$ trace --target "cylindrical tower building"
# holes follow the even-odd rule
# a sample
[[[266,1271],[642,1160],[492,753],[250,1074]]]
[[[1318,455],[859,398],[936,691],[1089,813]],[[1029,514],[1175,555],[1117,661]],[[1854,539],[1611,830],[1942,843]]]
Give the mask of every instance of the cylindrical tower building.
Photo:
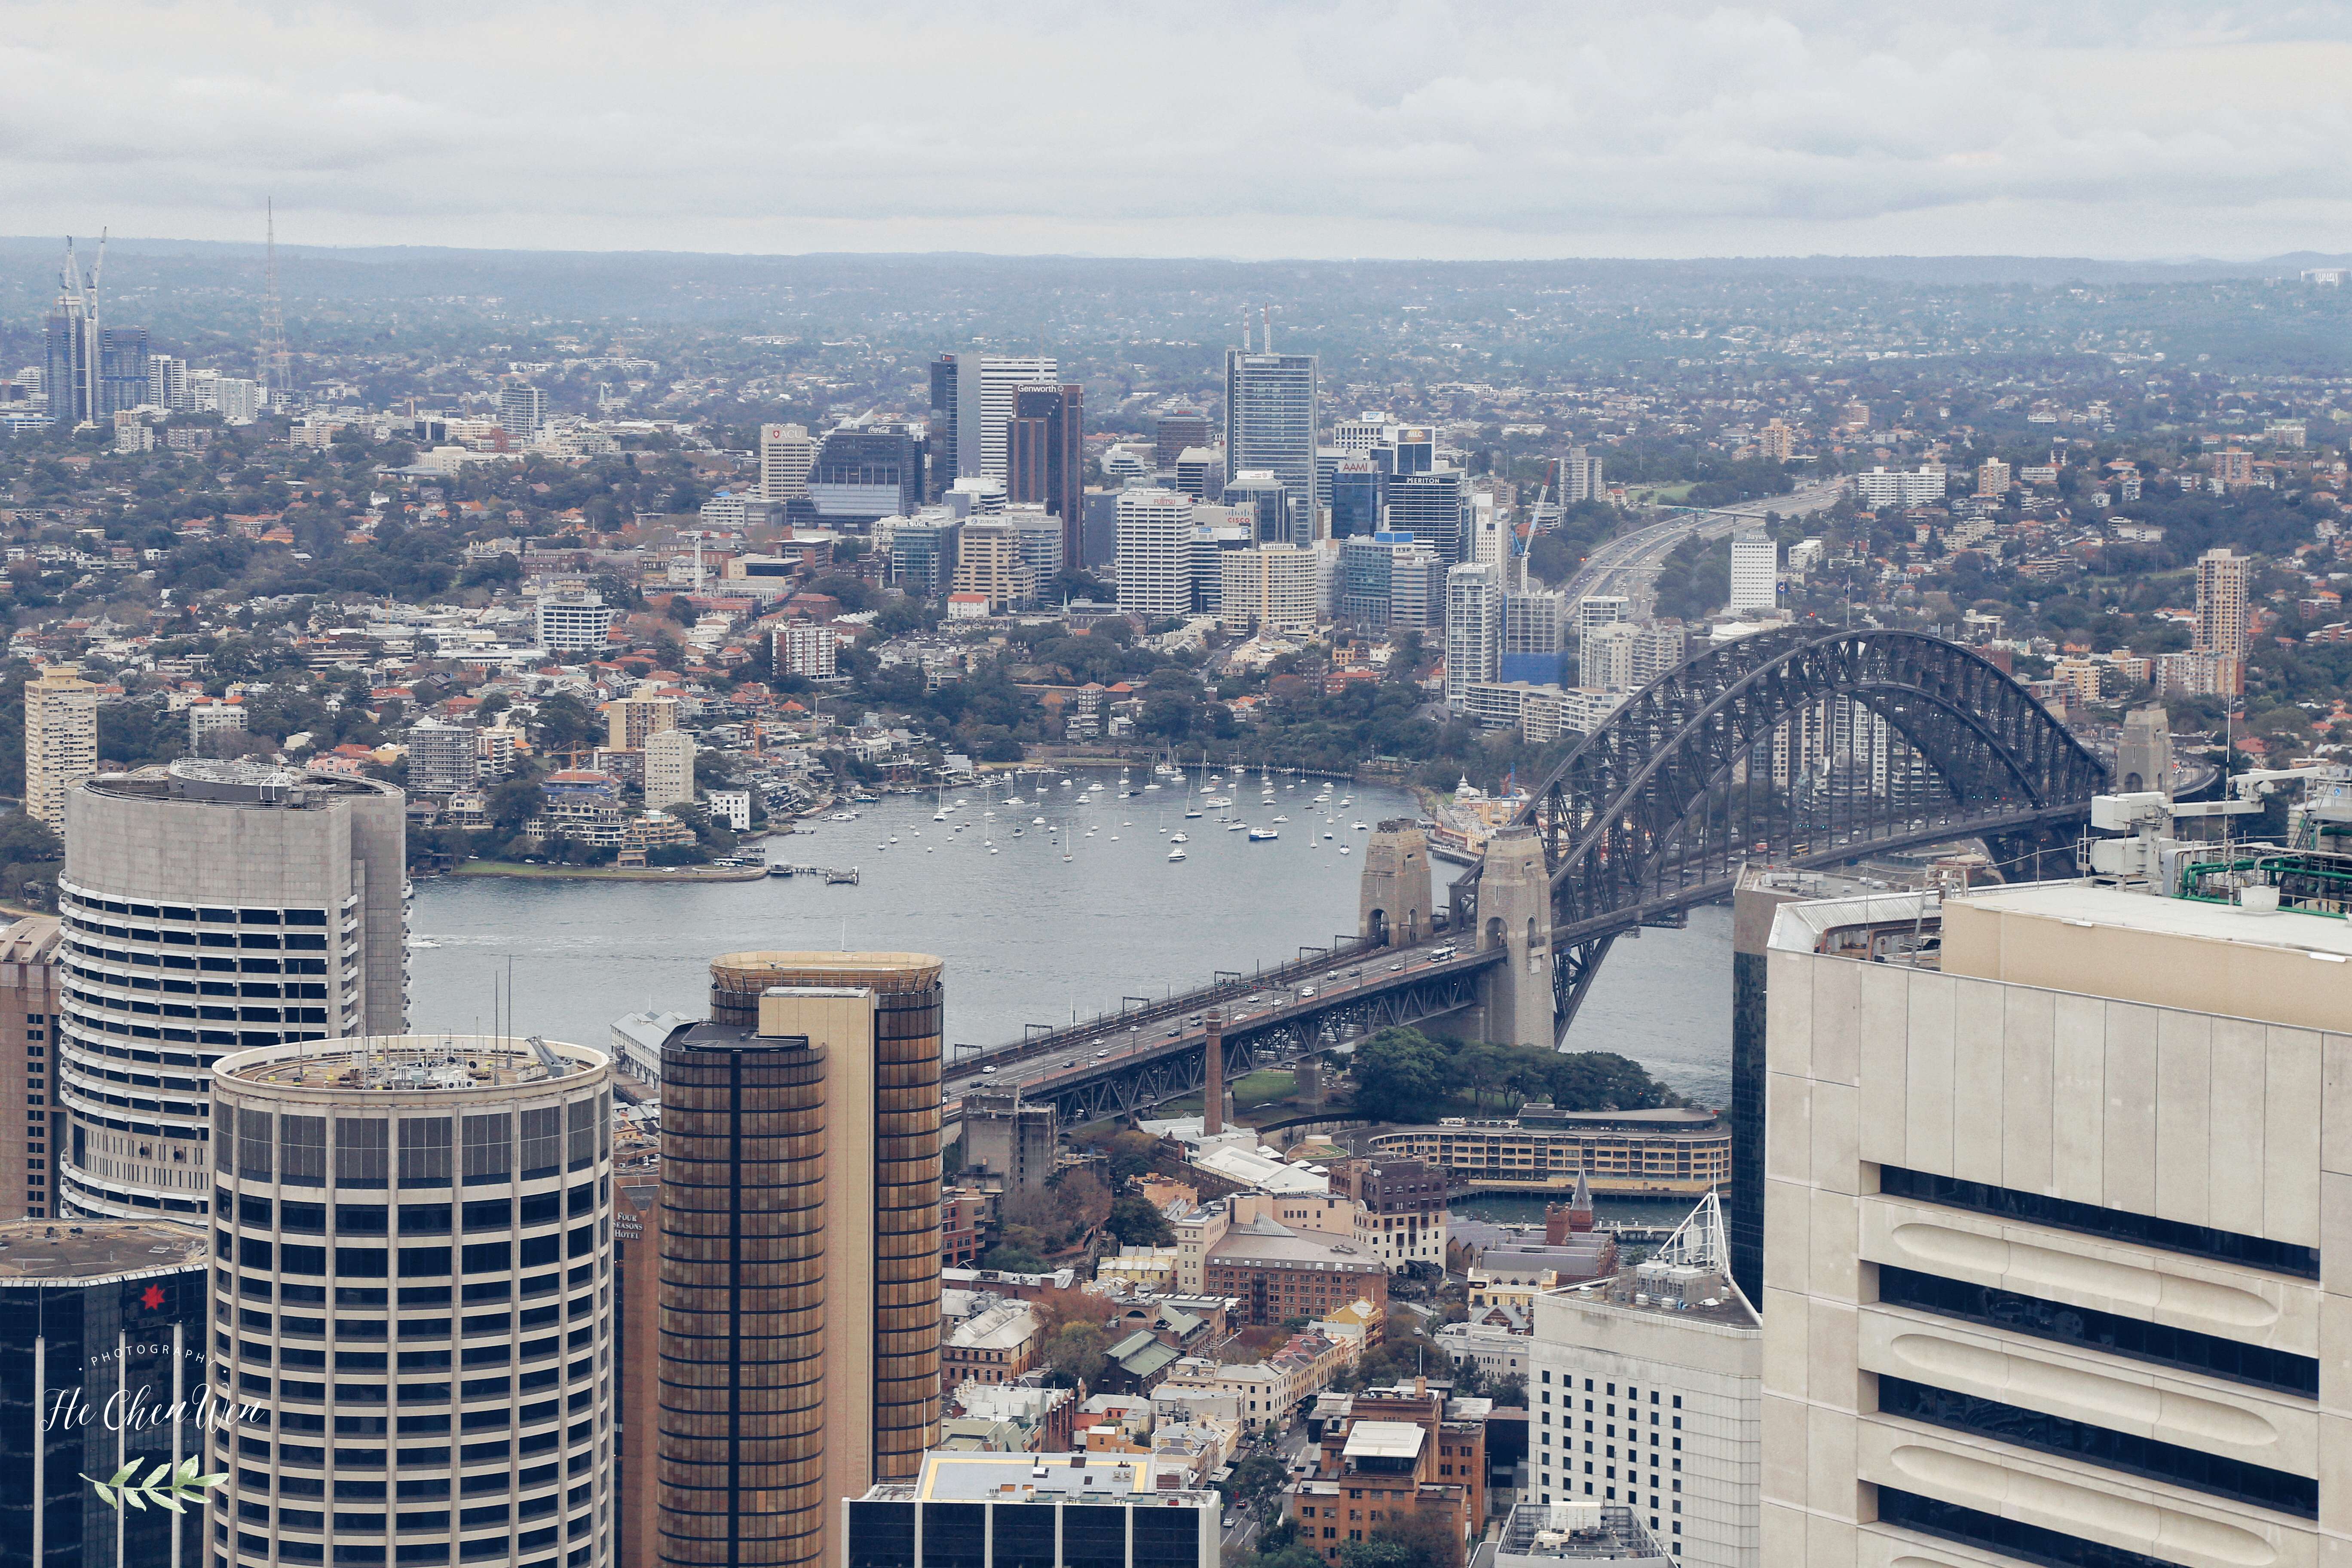
[[[826,1562],[828,1524],[842,1498],[860,1496],[873,1482],[916,1476],[939,1418],[941,961],[912,953],[748,952],[713,961],[710,1022],[678,1030],[663,1047],[661,1434],[663,1562],[685,1568],[749,1568]]]
[[[227,762],[193,760],[88,780],[66,795],[65,866],[58,882],[64,985],[53,1108],[60,1211],[87,1215],[177,1218],[202,1225],[212,1182],[207,1141],[209,1070],[224,1051],[362,1034],[398,1034],[405,1027],[404,803],[400,790],[377,781]]]
[[[499,1037],[352,1038],[263,1047],[222,1058],[215,1077],[214,1390],[263,1413],[213,1440],[210,1467],[233,1478],[215,1493],[209,1524],[215,1568],[290,1564],[515,1564],[521,1568],[604,1568],[614,1561],[611,1095],[607,1058],[581,1047]]]

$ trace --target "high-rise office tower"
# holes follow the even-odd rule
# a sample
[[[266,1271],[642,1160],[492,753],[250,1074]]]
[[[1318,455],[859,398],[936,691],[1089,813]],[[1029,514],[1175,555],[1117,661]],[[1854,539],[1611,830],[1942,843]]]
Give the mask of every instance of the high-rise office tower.
[[[929,365],[929,414],[928,441],[930,472],[924,494],[926,500],[938,500],[960,475],[958,440],[960,363],[957,355],[940,354]]]
[[[1060,386],[1057,362],[1050,357],[968,353],[956,361],[954,382],[956,478],[984,477],[1003,482],[1007,478],[1007,424],[1015,415],[1016,392],[1024,386]]]
[[[1767,612],[1777,607],[1778,547],[1769,535],[1759,531],[1748,531],[1734,534],[1730,548],[1729,599],[1726,609],[1734,615]]]
[[[1162,414],[1155,420],[1155,460],[1157,468],[1163,470],[1175,468],[1182,453],[1189,448],[1209,447],[1212,442],[1210,421],[1201,410],[1181,409]]]
[[[52,1118],[59,1118],[57,1040],[63,977],[60,922],[54,917],[28,916],[0,929],[0,1214],[17,1212],[33,1218],[56,1216],[55,1154],[49,1134]]]
[[[954,574],[962,521],[944,510],[928,509],[918,518],[901,521],[891,531],[888,545],[893,580],[909,595],[927,597],[946,593]]]
[[[865,1568],[918,1563],[974,1568],[1047,1568],[1057,1562],[1068,1568],[1217,1568],[1223,1562],[1222,1494],[1173,1458],[1096,1452],[1052,1453],[942,1450],[925,1456],[918,1476],[902,1484],[879,1485],[840,1506],[844,1563]]]
[[[96,773],[98,686],[80,678],[78,665],[52,665],[25,685],[25,813],[59,833],[65,827],[65,800],[69,790]]]
[[[1530,1501],[1626,1505],[1683,1568],[1749,1568],[1759,1554],[1762,1332],[1757,1313],[1732,1279],[1723,1212],[1710,1193],[1661,1247],[1634,1268],[1578,1288],[1543,1292],[1533,1298],[1528,1397],[1537,1412],[1559,1415],[1559,1430],[1543,1421],[1530,1436]]]
[[[206,1468],[229,1477],[209,1507],[215,1568],[305,1568],[323,1563],[499,1563],[525,1568],[607,1568],[614,1561],[614,1346],[611,1066],[601,1051],[529,1037],[391,1035],[254,1047],[222,1058],[214,1082],[213,1394],[258,1412],[210,1435]]]
[[[886,516],[910,514],[926,500],[923,446],[906,424],[884,421],[865,425],[843,425],[825,435],[806,486],[819,517],[830,524],[869,524]]]
[[[1496,570],[1488,564],[1466,563],[1453,567],[1446,575],[1444,617],[1445,656],[1444,694],[1448,704],[1459,708],[1469,685],[1495,680],[1499,678],[1503,636],[1504,605]]]
[[[1014,531],[1020,559],[1027,572],[1033,593],[1040,598],[1047,597],[1065,565],[1066,528],[1064,520],[1051,515],[1041,504],[1009,505],[1000,516],[1002,522]]]
[[[1310,543],[1299,525],[1302,516],[1289,489],[1280,477],[1266,469],[1237,470],[1226,481],[1223,504],[1230,508],[1247,510],[1253,516],[1253,543]]]
[[[2223,547],[2204,552],[2197,560],[2193,651],[2212,662],[2211,689],[2225,694],[2242,693],[2248,641],[2248,592],[2251,558]]]
[[[713,961],[710,1022],[684,1027],[663,1046],[660,1522],[662,1563],[684,1568],[763,1568],[837,1561],[828,1539],[840,1503],[879,1482],[914,1479],[937,1430],[940,1399],[941,963],[915,953],[745,952]]]
[[[661,1214],[657,1142],[625,1126],[616,1129],[614,1187],[615,1336],[615,1450],[617,1508],[616,1568],[651,1568],[660,1560],[658,1459],[659,1362],[657,1353],[659,1312]]]
[[[817,460],[818,446],[806,428],[799,424],[770,424],[761,426],[759,496],[764,500],[780,502],[810,496],[809,479]]]
[[[546,395],[542,389],[527,384],[503,386],[499,393],[499,422],[509,439],[517,444],[527,444],[544,426],[547,415]]]
[[[1408,533],[1432,549],[1448,566],[1465,560],[1468,512],[1463,472],[1450,466],[1434,466],[1381,476],[1382,510],[1381,531]]]
[[[208,1099],[212,1064],[229,1049],[404,1030],[405,1011],[404,806],[401,792],[388,784],[347,775],[305,774],[244,762],[187,761],[87,780],[68,794],[58,909],[73,960],[64,980],[58,1086],[69,1145],[57,1163],[62,1212],[91,1216],[203,1218],[214,1186]]]
[[[1043,503],[1050,513],[1062,521],[1064,559],[1074,562],[1081,556],[1084,509],[1083,391],[1077,384],[1024,385],[1015,388],[1013,417],[1007,427],[1006,499],[1013,503]]]
[[[1344,419],[1336,422],[1329,434],[1329,444],[1352,456],[1366,456],[1376,447],[1388,444],[1396,429],[1395,422],[1383,413],[1365,412],[1353,420]]]
[[[1192,550],[1194,534],[1193,502],[1179,492],[1137,488],[1122,491],[1118,498],[1118,601],[1119,607],[1152,619],[1187,615],[1193,609]]]
[[[1349,457],[1332,471],[1329,481],[1329,534],[1334,539],[1368,536],[1380,531],[1380,477],[1369,459],[1361,457]]]
[[[1226,351],[1225,374],[1228,470],[1232,474],[1261,469],[1274,474],[1290,496],[1297,516],[1304,520],[1307,533],[1290,542],[1311,545],[1314,539],[1318,368],[1317,356],[1250,352],[1246,346]]]
[[[0,1550],[11,1562],[47,1568],[197,1568],[211,1559],[203,1509],[109,1508],[99,1503],[84,1477],[110,1478],[127,1463],[137,1463],[142,1480],[159,1466],[204,1453],[205,1423],[228,1418],[224,1397],[212,1394],[205,1382],[210,1310],[209,1237],[198,1227],[152,1221],[91,1223],[64,1229],[44,1223],[0,1224],[0,1382],[21,1413],[0,1426],[0,1447],[10,1481],[0,1505]]]
[[[1972,890],[1964,900],[1906,892],[1783,905],[1769,937],[1769,1142],[1765,1151],[1763,1568],[1836,1568],[1895,1563],[2178,1565],[2325,1563],[2347,1549],[2342,1427],[2352,1376],[2333,1328],[2352,1315],[2339,1239],[2352,1222],[2352,1092],[2340,1027],[2352,1010],[2352,940],[2322,895],[2309,911],[2270,902],[2334,857],[2326,850],[2228,902],[2066,881]]]

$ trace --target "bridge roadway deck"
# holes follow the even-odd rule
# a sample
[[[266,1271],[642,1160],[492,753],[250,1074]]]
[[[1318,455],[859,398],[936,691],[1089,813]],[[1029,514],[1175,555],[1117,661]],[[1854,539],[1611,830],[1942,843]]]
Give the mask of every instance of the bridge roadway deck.
[[[1204,1016],[1212,1005],[1219,1009],[1229,1063],[1242,1046],[1242,1070],[1250,1065],[1246,1047],[1251,1038],[1278,1032],[1297,1037],[1328,1015],[1360,1012],[1383,996],[1469,977],[1506,957],[1504,951],[1465,952],[1444,939],[1382,948],[1349,947],[1336,955],[1283,966],[1245,980],[1225,982],[1079,1026],[964,1058],[943,1072],[950,1120],[960,1120],[961,1095],[974,1089],[1020,1089],[1032,1100],[1057,1100],[1107,1079],[1147,1076],[1159,1066],[1202,1051],[1205,1037]]]

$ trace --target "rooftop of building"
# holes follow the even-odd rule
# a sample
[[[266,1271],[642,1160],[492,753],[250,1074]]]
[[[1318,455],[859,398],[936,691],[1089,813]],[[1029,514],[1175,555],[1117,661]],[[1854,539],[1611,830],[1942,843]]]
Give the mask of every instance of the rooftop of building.
[[[2324,910],[2252,906],[2252,894],[2276,898],[2275,884],[2245,889],[2246,903],[2228,903],[2083,879],[1934,894],[1896,893],[1783,905],[1774,915],[1771,949],[1927,968],[1973,979],[2320,1029],[2337,1028],[2352,999],[2352,924]],[[2227,852],[2214,846],[2214,870]]]
[[[1419,1426],[1410,1422],[1370,1419],[1350,1421],[1342,1452],[1345,1458],[1411,1461],[1419,1456],[1427,1433]]]
[[[57,917],[27,916],[16,920],[0,931],[0,963],[34,963],[45,961],[55,952],[61,932],[61,922]]]
[[[1035,1336],[1039,1323],[1026,1303],[992,1306],[953,1327],[947,1343],[958,1350],[1010,1350],[1017,1348]]]
[[[530,1037],[451,1035],[346,1037],[253,1048],[224,1055],[213,1070],[216,1078],[334,1095],[371,1091],[402,1092],[461,1091],[544,1083],[583,1077],[609,1062],[605,1054],[583,1047]]]
[[[1561,1134],[1580,1136],[1618,1131],[1651,1137],[1694,1137],[1720,1135],[1727,1130],[1718,1113],[1704,1108],[1688,1106],[1651,1108],[1627,1110],[1560,1111],[1537,1102],[1522,1107],[1518,1117],[1505,1119],[1447,1118],[1434,1123],[1392,1127],[1377,1135],[1379,1141],[1403,1135],[1473,1136]]]
[[[100,773],[83,782],[79,788],[100,795],[244,807],[301,809],[314,807],[340,795],[398,795],[400,792],[389,783],[351,774],[303,771],[241,759],[187,759],[117,773]]]
[[[1518,1564],[1565,1561],[1583,1563],[1665,1563],[1672,1560],[1626,1507],[1591,1503],[1521,1503],[1514,1507],[1503,1524],[1493,1562],[1500,1568],[1517,1568]]]
[[[2352,959],[2352,923],[2333,915],[2284,909],[2269,913],[2194,899],[2161,897],[2100,885],[2086,879],[1992,888],[1946,900],[1947,920],[1965,911],[2019,915],[2059,921],[2075,927],[2095,926],[2189,938],[2221,944],[2291,950]]]
[[[1098,1503],[1147,1506],[1220,1507],[1217,1492],[1186,1488],[1184,1472],[1172,1467],[1166,1472],[1149,1456],[1115,1454],[934,1452],[926,1454],[920,1474],[915,1481],[880,1484],[865,1494],[866,1500],[907,1500]]]
[[[207,1267],[210,1239],[203,1229],[162,1222],[89,1221],[68,1224],[28,1220],[0,1223],[0,1287],[58,1284],[100,1284]]]
[[[1297,1232],[1272,1220],[1261,1218],[1233,1226],[1207,1252],[1206,1262],[1232,1265],[1317,1266],[1343,1271],[1356,1269],[1386,1271],[1384,1266],[1349,1243],[1328,1241]]]

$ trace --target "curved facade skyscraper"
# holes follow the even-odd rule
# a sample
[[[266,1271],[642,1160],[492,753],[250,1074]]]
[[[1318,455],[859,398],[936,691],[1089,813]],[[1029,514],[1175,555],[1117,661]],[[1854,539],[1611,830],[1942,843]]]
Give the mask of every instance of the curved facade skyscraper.
[[[940,1398],[940,960],[913,953],[742,952],[713,961],[710,1022],[681,1028],[663,1047],[659,1513],[660,1561],[684,1568],[742,1568],[833,1562],[826,1533],[841,1502],[879,1481],[914,1478],[937,1431]]]
[[[493,1037],[412,1036],[285,1044],[229,1054],[215,1068],[212,1391],[245,1408],[233,1427],[213,1434],[207,1468],[231,1477],[211,1495],[208,1533],[214,1568],[332,1564],[604,1568],[614,1559],[611,1072],[605,1056],[583,1047]]]
[[[208,1148],[210,1068],[227,1050],[404,1030],[405,1013],[404,804],[400,790],[375,781],[227,762],[191,761],[89,779],[66,795],[65,866],[58,882],[63,998],[52,1113],[62,1211],[89,1216],[177,1218],[201,1224],[214,1186]]]

